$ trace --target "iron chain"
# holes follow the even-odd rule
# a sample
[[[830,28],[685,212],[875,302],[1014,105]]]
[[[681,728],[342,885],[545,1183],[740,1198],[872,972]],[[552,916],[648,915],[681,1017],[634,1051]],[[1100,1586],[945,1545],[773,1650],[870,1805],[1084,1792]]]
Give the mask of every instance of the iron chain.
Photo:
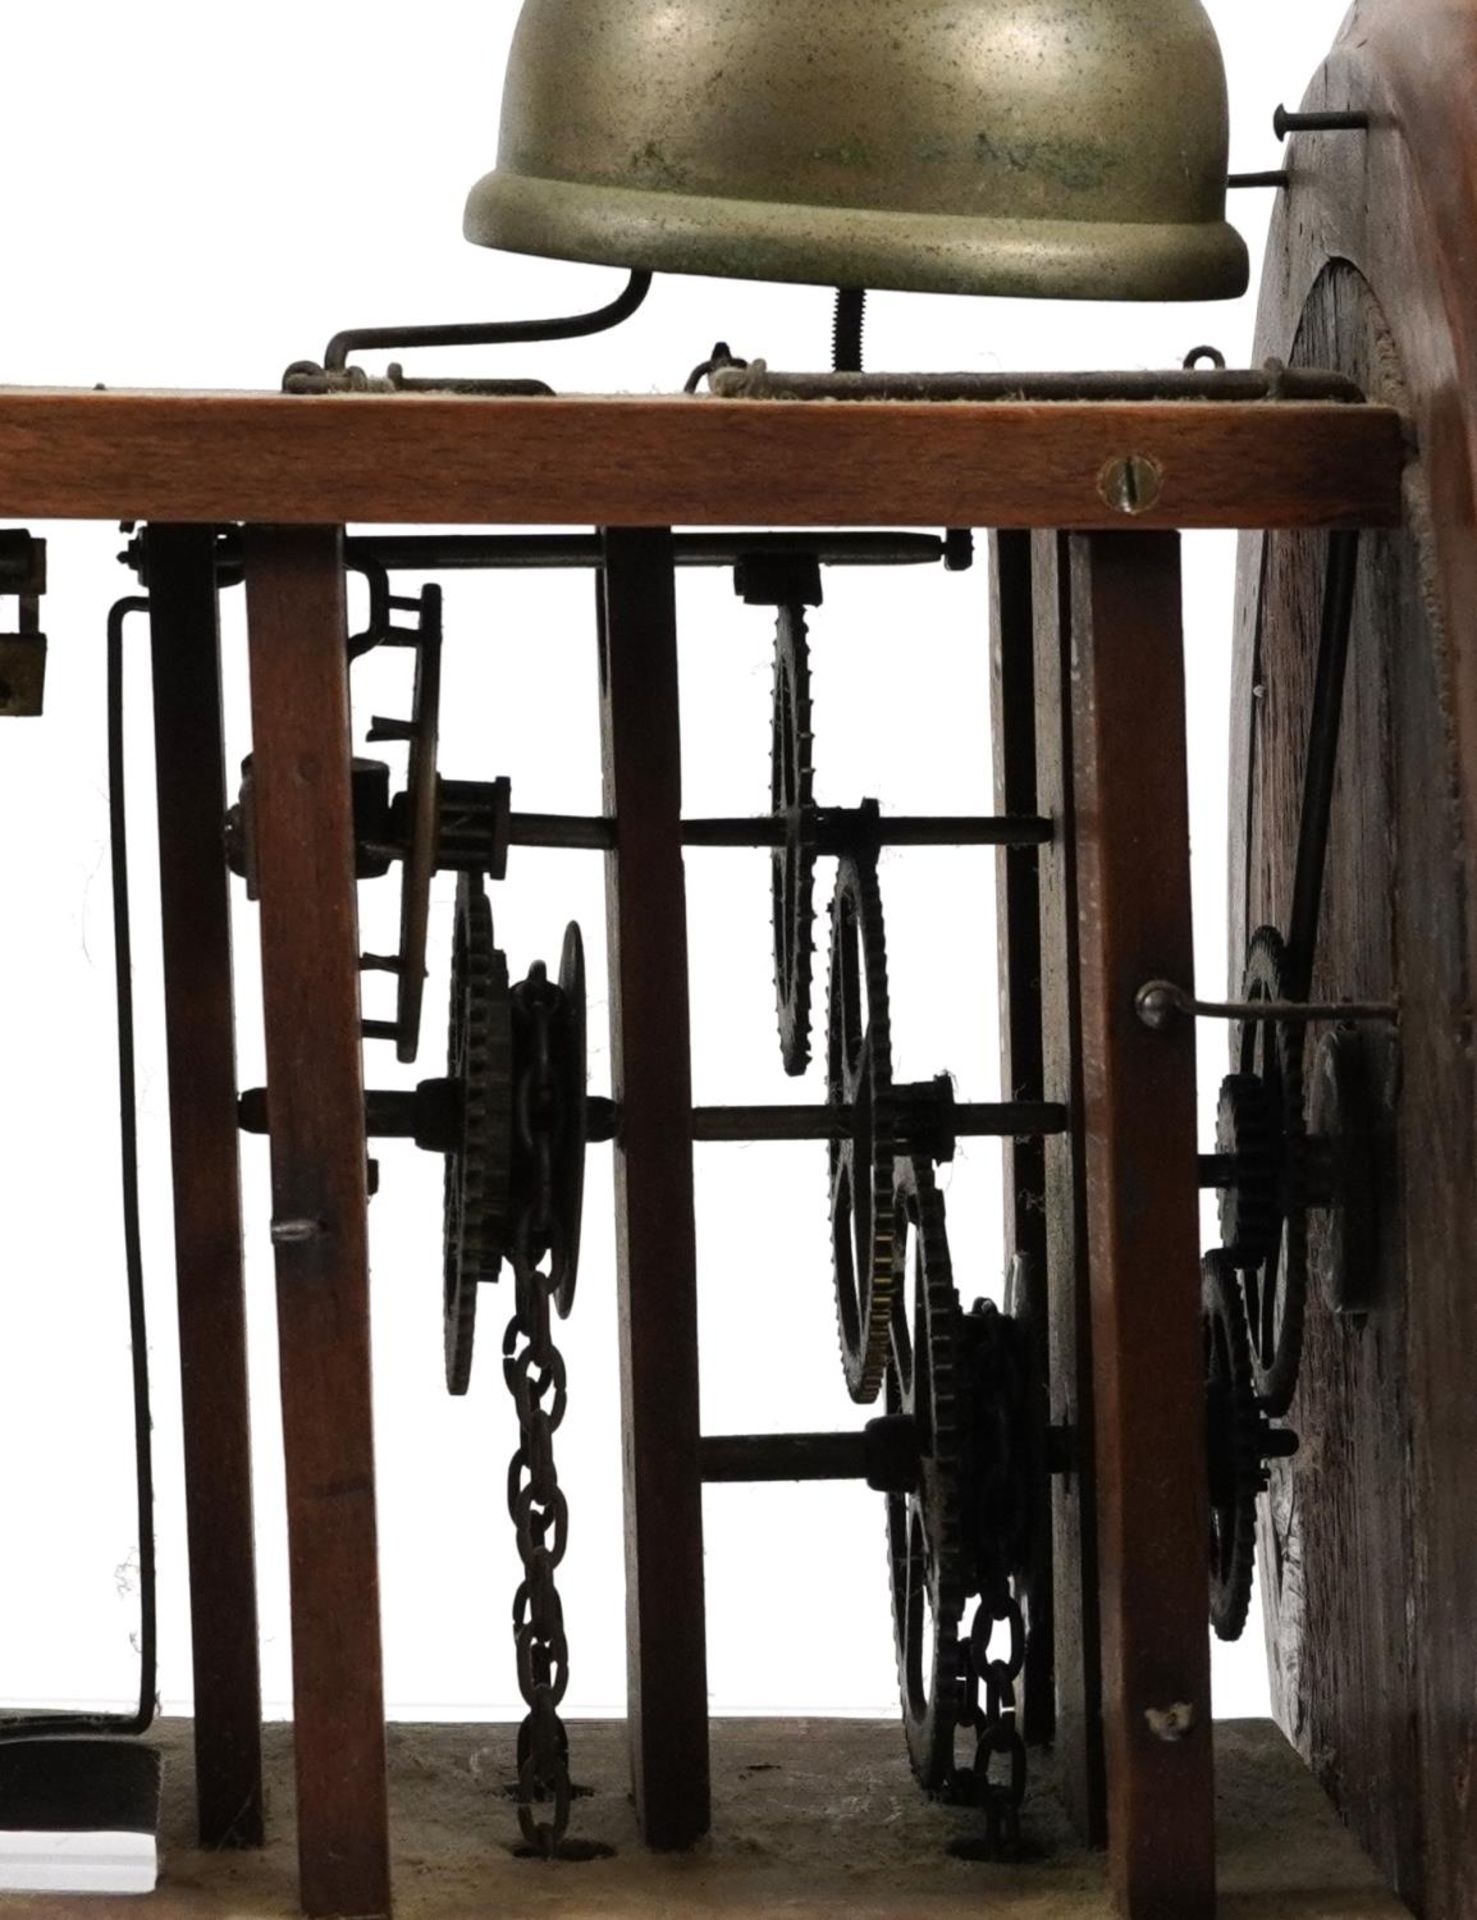
[[[1020,1811],[1026,1794],[1028,1754],[1018,1723],[1017,1682],[1025,1666],[1026,1631],[1022,1608],[1007,1582],[980,1598],[963,1655],[964,1679],[961,1725],[971,1726],[977,1738],[974,1766],[960,1769],[955,1778],[958,1798],[983,1809],[987,1848],[998,1857],[1009,1857],[1020,1844]],[[1009,1646],[1007,1658],[991,1657],[996,1628],[1002,1623],[1007,1627]]]
[[[567,1412],[567,1369],[552,1337],[553,1252],[558,1235],[555,1213],[554,1152],[564,1120],[562,1093],[553,1058],[550,1030],[562,996],[538,967],[514,995],[514,1018],[531,1043],[515,1091],[515,1165],[524,1172],[516,1191],[528,1195],[516,1221],[511,1254],[516,1308],[503,1340],[504,1374],[517,1411],[520,1439],[508,1473],[508,1507],[524,1572],[512,1608],[519,1688],[528,1710],[518,1736],[518,1818],[526,1843],[548,1858],[557,1852],[568,1828],[572,1796],[566,1731],[559,1713],[569,1682],[569,1651],[555,1575],[568,1547],[568,1504],[557,1480],[553,1439]]]

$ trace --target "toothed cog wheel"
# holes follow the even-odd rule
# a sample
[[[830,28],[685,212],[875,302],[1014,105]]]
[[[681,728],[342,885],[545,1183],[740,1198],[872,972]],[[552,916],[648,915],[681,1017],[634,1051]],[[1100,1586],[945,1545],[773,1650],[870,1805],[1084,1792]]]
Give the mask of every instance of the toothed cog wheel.
[[[896,1296],[894,1162],[897,1151],[884,925],[875,859],[841,857],[832,902],[827,1048],[827,1100],[851,1111],[847,1135],[831,1142],[829,1158],[833,1265],[843,1368],[851,1398],[864,1404],[875,1400],[883,1384],[894,1300]]]
[[[461,1094],[461,1123],[458,1144],[446,1157],[444,1193],[444,1338],[447,1387],[453,1395],[465,1394],[470,1382],[478,1287],[497,1278],[510,1237],[514,1091],[511,998],[505,956],[495,947],[491,909],[480,876],[463,873],[458,883],[452,970],[447,1076]]]
[[[1267,1425],[1254,1383],[1251,1345],[1240,1285],[1234,1267],[1223,1253],[1206,1257],[1202,1269],[1202,1317],[1207,1395],[1207,1447],[1210,1476],[1210,1615],[1217,1636],[1229,1642],[1240,1638],[1247,1621],[1255,1575],[1256,1499],[1268,1482],[1263,1456]]]
[[[810,1065],[815,863],[812,704],[807,626],[802,605],[781,606],[776,625],[771,748],[771,811],[785,827],[785,840],[772,853],[772,909],[776,1006],[783,1065],[788,1075],[801,1076]]]

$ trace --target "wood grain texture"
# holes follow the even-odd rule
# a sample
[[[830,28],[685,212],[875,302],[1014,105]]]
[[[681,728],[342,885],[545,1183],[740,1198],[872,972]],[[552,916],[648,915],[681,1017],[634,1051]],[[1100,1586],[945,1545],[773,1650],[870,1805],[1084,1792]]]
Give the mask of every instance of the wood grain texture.
[[[628,1708],[636,1803],[647,1844],[660,1849],[688,1848],[709,1829],[710,1807],[698,1367],[697,1278],[685,880],[681,834],[681,755],[672,542],[668,530],[610,529],[607,534],[599,635],[605,811],[617,821],[616,848],[607,859],[612,1089],[621,1117],[615,1144],[616,1243],[624,1461]]]
[[[195,1713],[195,1757],[200,1841],[206,1847],[260,1845],[263,1837],[259,1668],[229,892],[222,833],[226,807],[219,624],[214,528],[160,526],[147,532],[147,571],[151,619],[162,945],[169,1086]]]
[[[292,1611],[294,1707],[301,1899],[309,1916],[386,1916],[390,1899],[369,1324],[366,1157],[350,762],[347,637],[341,533],[337,530],[251,527],[244,538],[251,674],[257,848]]]
[[[1037,813],[1035,664],[1030,535],[1019,531],[993,534],[990,545],[990,651],[994,801],[1000,816],[1032,817]],[[1002,849],[997,857],[997,910],[1002,1090],[1006,1100],[1042,1102],[1044,1076],[1039,849]],[[1026,1325],[1041,1388],[1040,1413],[1049,1416],[1049,1322],[1044,1139],[1005,1141],[1006,1261],[1020,1261],[1014,1310]],[[1044,1489],[1030,1572],[1024,1582],[1028,1635],[1022,1718],[1024,1737],[1032,1747],[1051,1743],[1055,1732],[1055,1668],[1050,1490]]]
[[[1037,804],[1056,831],[1039,858],[1044,1089],[1070,1112],[1069,1130],[1044,1142],[1048,1348],[1051,1419],[1072,1437],[1072,1470],[1052,1479],[1056,1736],[1064,1802],[1079,1834],[1091,1845],[1104,1845],[1107,1829],[1094,1468],[1094,1417],[1085,1199],[1070,651],[1070,542],[1065,536],[1042,532],[1031,537]]]
[[[1215,1879],[1207,1574],[1208,1503],[1200,1295],[1194,1022],[1150,1033],[1136,1017],[1135,993],[1149,979],[1170,979],[1194,990],[1179,545],[1172,534],[1103,534],[1072,540],[1072,702],[1086,1188],[1096,1437],[1096,1495],[1110,1880],[1129,1920],[1199,1920],[1213,1908]],[[1177,1735],[1155,1729],[1165,1716],[1184,1721]]]
[[[1383,409],[1293,404],[798,403],[688,399],[501,400],[399,396],[318,397],[0,391],[0,516],[385,523],[848,525],[909,524],[1090,528],[1114,517],[1100,489],[1107,464],[1136,453],[1163,468],[1163,495],[1137,524],[1166,527],[1396,524],[1404,453],[1399,417]]]
[[[1365,539],[1315,992],[1398,992],[1404,1011],[1399,1041],[1373,1031],[1361,1043],[1386,1134],[1380,1172],[1376,1310],[1358,1320],[1335,1319],[1315,1289],[1302,1382],[1289,1421],[1305,1438],[1301,1456],[1278,1472],[1262,1516],[1262,1569],[1278,1716],[1406,1899],[1433,1920],[1477,1912],[1477,1647],[1471,1628],[1477,1557],[1469,1490],[1477,1452],[1477,1413],[1467,1357],[1477,1342],[1477,1126],[1472,1049],[1477,811],[1477,311],[1469,268],[1477,222],[1477,122],[1469,83],[1477,64],[1477,6],[1470,0],[1361,0],[1308,102],[1369,112],[1371,132],[1346,140],[1301,136],[1290,149],[1294,188],[1273,222],[1257,352],[1345,367],[1406,413],[1419,454],[1406,480],[1410,532]],[[1323,542],[1282,537],[1244,547],[1234,691],[1232,965],[1239,970],[1247,932],[1287,914],[1305,742]]]

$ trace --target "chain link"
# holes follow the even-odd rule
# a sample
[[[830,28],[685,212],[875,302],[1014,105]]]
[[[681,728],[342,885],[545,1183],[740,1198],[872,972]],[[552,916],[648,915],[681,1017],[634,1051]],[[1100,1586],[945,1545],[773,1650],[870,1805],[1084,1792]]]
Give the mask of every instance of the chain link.
[[[529,1062],[515,1086],[515,1156],[525,1176],[517,1185],[528,1197],[516,1220],[511,1254],[516,1308],[503,1340],[504,1376],[516,1407],[521,1441],[509,1467],[507,1499],[524,1574],[511,1608],[519,1688],[528,1710],[518,1736],[518,1819],[526,1844],[548,1858],[556,1854],[567,1832],[572,1798],[566,1730],[558,1712],[569,1682],[569,1651],[555,1575],[568,1547],[568,1504],[557,1480],[553,1440],[567,1410],[567,1369],[552,1337],[552,1310],[560,1235],[555,1206],[555,1155],[565,1118],[562,1091],[554,1061],[553,1028],[564,998],[538,967],[514,993],[514,1020],[527,1030]]]
[[[1004,1582],[980,1599],[962,1655],[964,1682],[960,1724],[972,1728],[976,1737],[975,1761],[956,1773],[956,1795],[963,1803],[978,1805],[984,1813],[986,1846],[995,1857],[1008,1857],[1020,1847],[1020,1813],[1027,1786],[1028,1753],[1018,1725],[1017,1683],[1026,1663],[1026,1629],[1022,1609],[1008,1582]],[[1004,1659],[992,1654],[997,1626],[1007,1628],[1008,1654]]]

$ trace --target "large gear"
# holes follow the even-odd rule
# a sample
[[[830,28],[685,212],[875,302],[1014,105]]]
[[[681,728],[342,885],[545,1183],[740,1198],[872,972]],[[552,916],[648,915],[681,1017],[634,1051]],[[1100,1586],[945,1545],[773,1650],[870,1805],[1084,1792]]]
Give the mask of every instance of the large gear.
[[[832,902],[827,1048],[827,1100],[850,1111],[852,1121],[844,1137],[831,1143],[829,1158],[833,1263],[843,1368],[851,1398],[864,1405],[876,1399],[883,1382],[896,1291],[894,1161],[897,1146],[892,1088],[891,1041],[884,925],[875,859],[841,857]]]
[[[784,825],[786,839],[772,853],[772,907],[776,1008],[783,1064],[788,1075],[801,1076],[809,1067],[814,936],[814,881],[815,871],[813,741],[809,653],[804,606],[798,603],[780,606],[776,623],[771,746],[771,810]]]
[[[1258,1075],[1234,1072],[1223,1081],[1218,1104],[1216,1136],[1218,1154],[1235,1162],[1234,1179],[1220,1190],[1219,1213],[1222,1246],[1238,1268],[1257,1268],[1276,1252],[1282,1229],[1280,1149],[1281,1126],[1268,1087]]]
[[[561,1318],[569,1317],[575,1296],[582,1217],[585,1159],[588,1136],[586,987],[582,936],[577,922],[566,928],[558,984],[550,983],[545,965],[538,961],[512,993],[516,1129],[514,1140],[514,1212],[521,1217],[528,1208],[533,1225],[523,1252],[532,1264],[550,1259],[550,1290]],[[541,1170],[535,1144],[536,1130],[548,1137],[548,1191],[540,1196]],[[548,1071],[543,1093],[537,1091],[545,1067]]]
[[[1207,1448],[1210,1472],[1210,1612],[1216,1635],[1227,1642],[1239,1639],[1246,1625],[1254,1583],[1257,1497],[1267,1483],[1262,1451],[1265,1422],[1253,1379],[1252,1350],[1242,1293],[1233,1264],[1223,1252],[1209,1254],[1202,1265],[1202,1308],[1207,1396]]]
[[[511,1231],[514,1084],[511,1000],[505,956],[494,945],[492,913],[480,876],[465,873],[459,876],[452,967],[447,1077],[461,1094],[461,1118],[459,1143],[446,1157],[444,1195],[444,1338],[447,1387],[453,1395],[465,1395],[470,1381],[478,1286],[497,1279]]]
[[[897,1161],[898,1266],[901,1283],[892,1319],[886,1396],[888,1413],[914,1420],[921,1465],[914,1491],[887,1496],[887,1526],[895,1639],[904,1729],[912,1768],[925,1789],[937,1793],[947,1790],[955,1769],[955,1740],[964,1704],[964,1646],[959,1633],[968,1596],[962,1478],[964,1436],[961,1404],[962,1318],[954,1285],[945,1228],[944,1205],[928,1162],[909,1158]]]
[[[1308,1235],[1306,1185],[1306,1131],[1303,1063],[1305,1032],[1299,1023],[1247,1020],[1235,1033],[1234,1054],[1238,1073],[1256,1078],[1265,1090],[1265,1108],[1275,1132],[1278,1228],[1265,1258],[1253,1261],[1236,1260],[1243,1277],[1256,1387],[1272,1417],[1282,1417],[1291,1405],[1301,1360],[1308,1279]],[[1280,1002],[1287,998],[1287,955],[1282,937],[1272,928],[1261,928],[1252,938],[1245,972],[1243,998],[1250,1002]]]

